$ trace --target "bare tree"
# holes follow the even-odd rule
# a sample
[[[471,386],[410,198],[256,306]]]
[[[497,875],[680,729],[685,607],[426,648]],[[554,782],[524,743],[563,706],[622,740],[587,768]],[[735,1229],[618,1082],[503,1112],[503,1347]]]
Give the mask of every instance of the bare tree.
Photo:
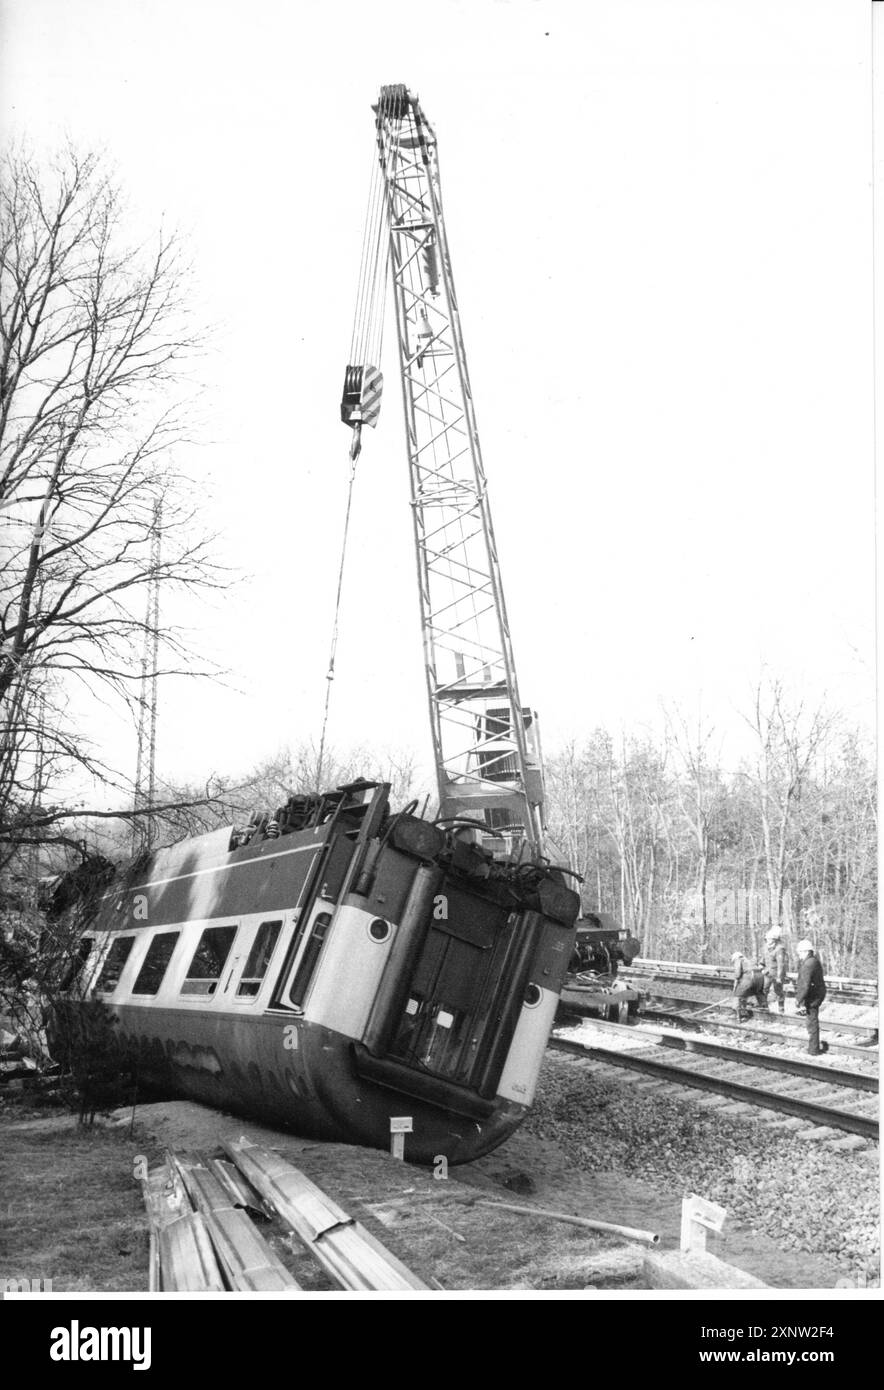
[[[273,808],[293,793],[310,793],[343,785],[360,777],[391,783],[392,799],[395,805],[426,793],[418,784],[415,754],[407,749],[377,749],[361,746],[344,751],[325,747],[320,773],[318,746],[310,739],[291,747],[285,747],[263,762],[237,784],[235,790],[239,809],[251,808],[259,802],[262,808]],[[322,787],[316,780],[322,775]]]
[[[612,912],[641,937],[643,952],[695,959],[723,959],[735,947],[761,952],[763,931],[772,919],[786,923],[790,900],[804,912],[801,927],[818,942],[832,969],[874,971],[877,896],[875,776],[872,755],[861,732],[837,733],[837,722],[824,711],[790,705],[776,681],[756,691],[755,709],[749,721],[756,732],[757,754],[752,763],[729,773],[709,721],[692,723],[676,711],[669,714],[665,741],[614,739],[603,728],[581,743],[572,737],[548,762],[546,780],[550,829],[584,877],[584,906]]]
[[[820,944],[830,967],[839,972],[854,974],[859,957],[862,970],[868,971],[873,960],[877,896],[877,822],[874,772],[855,733],[836,741],[826,740],[821,747],[816,777],[806,785],[796,810],[791,844],[790,867],[802,913],[802,926]]]
[[[586,756],[577,746],[576,740],[571,737],[554,757],[550,758],[545,769],[546,798],[549,827],[553,839],[562,849],[570,865],[585,878],[589,868],[589,842],[592,832],[593,809],[589,802],[586,784]],[[597,905],[601,898],[601,883],[595,880]],[[599,861],[596,855],[594,870],[598,873]]]
[[[667,714],[667,727],[677,771],[675,786],[676,799],[682,816],[693,838],[696,857],[696,882],[700,915],[700,961],[705,963],[709,949],[711,924],[708,916],[707,891],[715,816],[719,813],[724,793],[718,759],[713,756],[711,747],[715,730],[700,717],[695,728],[691,728],[683,715]]]
[[[792,925],[783,918],[788,856],[800,801],[809,784],[817,754],[834,726],[834,717],[823,708],[808,710],[802,701],[790,706],[779,680],[760,682],[756,689],[752,714],[746,718],[757,740],[753,771],[746,773],[753,790],[770,901],[771,919],[788,928]]]
[[[55,823],[63,811],[45,802],[74,763],[125,793],[131,787],[82,742],[72,710],[83,695],[136,705],[145,632],[144,593],[152,574],[150,543],[156,499],[163,497],[162,555],[155,572],[165,590],[221,583],[188,481],[173,462],[173,450],[187,439],[186,372],[201,338],[187,310],[187,273],[175,238],[160,234],[153,245],[130,246],[123,235],[121,198],[100,157],[67,148],[46,168],[24,153],[7,158],[0,183],[0,657],[0,840],[7,842]],[[166,626],[160,674],[193,670],[185,644],[176,630]]]

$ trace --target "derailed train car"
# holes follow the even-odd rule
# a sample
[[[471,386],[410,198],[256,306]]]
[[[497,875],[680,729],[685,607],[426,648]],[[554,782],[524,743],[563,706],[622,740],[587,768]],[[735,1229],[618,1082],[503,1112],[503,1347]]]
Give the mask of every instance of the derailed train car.
[[[579,899],[558,870],[540,862],[502,863],[464,837],[470,827],[427,822],[408,809],[392,815],[387,784],[357,783],[326,795],[292,798],[270,824],[253,826],[245,837],[227,828],[165,848],[119,874],[107,887],[86,927],[61,1014],[68,1019],[89,1000],[101,1000],[115,1017],[117,1043],[144,1083],[291,1127],[306,1136],[386,1147],[393,1117],[412,1120],[406,1156],[424,1162],[443,1154],[451,1164],[476,1158],[508,1138],[530,1106],[572,949]]]

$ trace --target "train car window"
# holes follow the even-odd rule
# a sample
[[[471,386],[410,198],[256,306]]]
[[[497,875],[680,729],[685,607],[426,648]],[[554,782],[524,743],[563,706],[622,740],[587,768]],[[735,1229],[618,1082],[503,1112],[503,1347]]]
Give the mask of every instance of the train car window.
[[[248,957],[237,991],[237,997],[253,996],[258,994],[277,943],[282,924],[281,920],[263,922],[257,933]]]
[[[156,995],[164,977],[180,933],[176,932],[159,933],[152,941],[131,992],[136,995]]]
[[[66,992],[72,989],[77,981],[82,978],[82,975],[95,943],[93,938],[83,938],[78,942],[76,954],[69,963],[65,971],[59,986],[61,992]]]
[[[206,995],[214,993],[232,946],[237,930],[235,926],[204,929],[180,993],[194,995]]]
[[[123,970],[134,944],[134,937],[126,936],[115,939],[99,976],[96,986],[96,992],[103,993],[112,993],[119,982]]]
[[[290,1003],[301,1007],[318,961],[331,919],[331,914],[324,912],[316,915],[311,928],[310,935],[289,994]]]

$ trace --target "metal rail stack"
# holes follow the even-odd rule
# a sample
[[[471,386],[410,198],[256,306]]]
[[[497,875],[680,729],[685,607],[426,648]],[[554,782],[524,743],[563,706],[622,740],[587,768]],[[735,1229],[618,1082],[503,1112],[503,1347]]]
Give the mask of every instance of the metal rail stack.
[[[220,1160],[171,1153],[141,1180],[150,1227],[150,1291],[222,1292],[230,1291],[298,1293],[302,1288],[255,1225],[253,1215],[275,1214],[336,1285],[343,1290],[399,1291],[427,1289],[427,1285],[308,1178],[281,1156],[243,1140],[223,1145],[235,1166]]]

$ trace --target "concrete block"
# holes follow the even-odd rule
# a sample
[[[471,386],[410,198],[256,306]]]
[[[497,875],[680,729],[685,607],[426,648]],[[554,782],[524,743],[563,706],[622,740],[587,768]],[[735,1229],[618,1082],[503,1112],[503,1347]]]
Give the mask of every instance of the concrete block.
[[[734,1266],[727,1264],[708,1252],[702,1251],[674,1251],[663,1253],[647,1253],[643,1261],[643,1275],[650,1288],[675,1289],[741,1289],[769,1287],[760,1278]]]

